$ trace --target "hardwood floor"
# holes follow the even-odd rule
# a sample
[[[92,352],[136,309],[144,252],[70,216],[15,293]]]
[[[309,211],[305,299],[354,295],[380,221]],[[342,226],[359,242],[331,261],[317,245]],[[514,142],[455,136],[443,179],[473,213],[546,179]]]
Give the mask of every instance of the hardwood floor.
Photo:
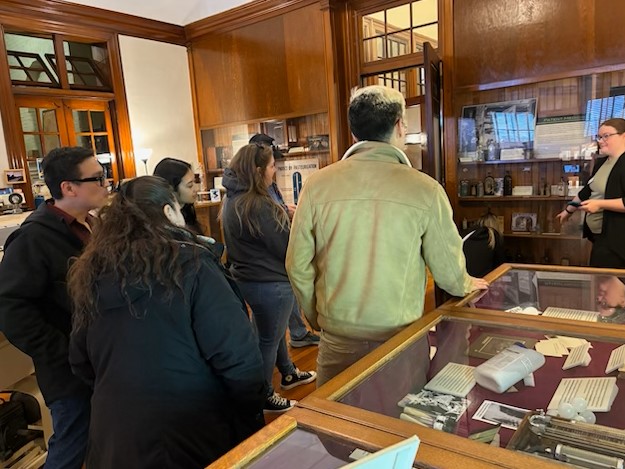
[[[300,348],[293,348],[288,346],[291,358],[297,367],[303,371],[315,371],[317,366],[316,362],[317,356],[317,346],[311,346]],[[280,387],[281,374],[275,368],[273,378],[273,385],[276,392],[289,399],[301,400],[316,389],[316,382],[296,387],[290,390],[282,390]],[[430,275],[428,281],[424,309],[425,314],[435,309],[434,288],[434,283]],[[273,414],[265,413],[265,419],[268,424],[280,415],[279,413]],[[288,343],[288,331],[287,333],[287,345]]]

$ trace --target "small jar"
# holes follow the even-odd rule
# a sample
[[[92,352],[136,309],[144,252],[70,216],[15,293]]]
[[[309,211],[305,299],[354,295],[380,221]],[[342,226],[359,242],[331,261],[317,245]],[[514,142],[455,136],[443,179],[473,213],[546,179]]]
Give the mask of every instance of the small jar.
[[[481,181],[477,183],[476,192],[477,192],[476,196],[479,197],[483,197],[484,195],[484,185]]]
[[[469,196],[470,192],[470,185],[468,180],[462,180],[460,183],[460,195],[461,197],[465,197]]]

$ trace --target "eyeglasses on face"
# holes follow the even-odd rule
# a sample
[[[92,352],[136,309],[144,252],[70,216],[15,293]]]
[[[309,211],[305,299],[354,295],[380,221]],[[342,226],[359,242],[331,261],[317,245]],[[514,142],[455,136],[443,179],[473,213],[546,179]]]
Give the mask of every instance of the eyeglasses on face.
[[[70,182],[78,183],[87,182],[98,182],[101,187],[105,187],[106,177],[103,175],[99,176],[91,177],[86,178],[78,179],[67,180]]]
[[[602,141],[600,140],[607,141],[608,138],[615,135],[619,135],[622,134],[617,132],[615,133],[599,135],[595,135],[595,140],[598,141]]]

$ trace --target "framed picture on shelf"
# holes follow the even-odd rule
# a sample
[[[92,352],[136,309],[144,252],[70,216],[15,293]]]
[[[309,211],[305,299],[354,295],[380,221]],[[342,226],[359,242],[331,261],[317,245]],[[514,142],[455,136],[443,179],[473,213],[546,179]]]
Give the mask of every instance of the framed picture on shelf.
[[[537,223],[537,213],[522,213],[516,212],[512,214],[511,231],[516,232],[531,232],[535,231]]]
[[[307,137],[307,140],[309,151],[323,151],[329,149],[329,135],[316,135]]]
[[[459,157],[461,161],[468,159],[478,160],[519,159],[527,158],[527,154],[533,150],[536,121],[536,98],[519,100],[464,106],[458,125]]]
[[[5,175],[5,182],[8,184],[21,184],[26,182],[26,178],[24,169],[10,169],[4,171]]]

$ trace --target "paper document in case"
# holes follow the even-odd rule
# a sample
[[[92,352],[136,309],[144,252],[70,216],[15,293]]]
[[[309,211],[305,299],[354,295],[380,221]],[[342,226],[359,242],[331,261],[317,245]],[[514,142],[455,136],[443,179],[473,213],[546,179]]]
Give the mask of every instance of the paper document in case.
[[[587,378],[563,378],[560,383],[548,405],[548,410],[557,409],[561,402],[572,402],[575,397],[583,397],[588,403],[587,410],[594,412],[609,412],[618,392],[618,388],[616,384],[616,377],[589,377]]]

